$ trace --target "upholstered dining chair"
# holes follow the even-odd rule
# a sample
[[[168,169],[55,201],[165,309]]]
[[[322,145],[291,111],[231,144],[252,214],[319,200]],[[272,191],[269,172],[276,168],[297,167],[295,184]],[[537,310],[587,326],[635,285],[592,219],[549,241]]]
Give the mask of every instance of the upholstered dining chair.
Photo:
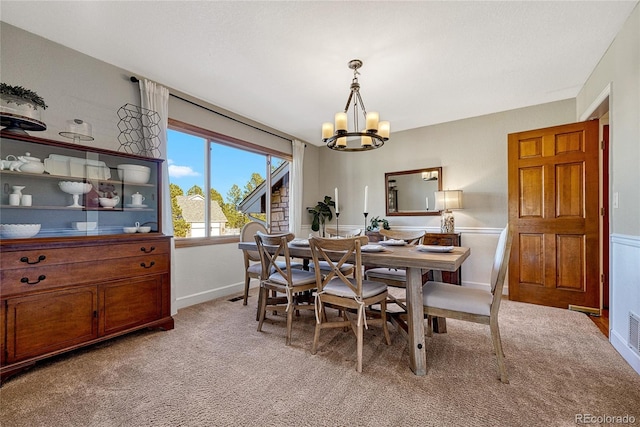
[[[390,345],[390,338],[387,326],[386,311],[387,287],[385,283],[363,280],[361,253],[361,247],[369,242],[365,235],[357,237],[341,239],[310,238],[310,246],[313,260],[316,264],[320,261],[326,261],[332,270],[325,276],[317,269],[315,273],[317,287],[316,300],[316,324],[313,344],[311,352],[316,355],[321,330],[327,328],[343,328],[348,327],[355,333],[357,341],[357,359],[356,368],[357,372],[362,372],[364,329],[373,324],[382,325],[386,344]],[[339,314],[342,320],[334,321],[328,321],[325,305],[340,309]],[[366,307],[379,303],[382,309],[377,318],[367,319]],[[340,269],[348,260],[354,263],[355,269],[354,277],[348,278]],[[339,261],[332,261],[331,256],[335,256],[335,252],[341,252]],[[356,314],[353,318],[353,310]]]
[[[485,290],[438,282],[428,281],[423,287],[423,298],[424,312],[428,318],[427,336],[431,336],[432,317],[443,317],[489,325],[493,345],[497,358],[498,376],[503,383],[508,383],[508,377],[504,360],[504,356],[498,324],[498,312],[502,296],[503,287],[512,243],[512,232],[508,224],[501,232],[496,250],[491,273],[490,289]]]
[[[294,237],[293,233],[281,234],[266,234],[259,231],[254,235],[260,257],[262,269],[260,275],[259,314],[259,322],[257,330],[261,331],[268,309],[276,309],[284,307],[287,314],[286,331],[286,345],[290,345],[291,341],[293,317],[294,312],[301,309],[314,310],[314,305],[309,301],[305,303],[299,301],[300,295],[306,292],[308,297],[309,292],[316,288],[316,276],[313,272],[292,268],[288,244]],[[277,261],[278,257],[283,257],[286,266],[281,267]],[[270,297],[269,291],[274,292]],[[284,297],[277,295],[284,293]]]
[[[248,296],[251,279],[259,279],[262,268],[258,251],[243,250],[244,263],[245,269],[245,279],[244,288],[243,305],[247,305]],[[240,233],[240,241],[243,242],[255,241],[254,237],[257,231],[267,233],[266,227],[259,222],[251,221],[243,226]]]
[[[367,280],[373,280],[385,283],[389,286],[400,288],[406,288],[406,269],[400,269],[381,267],[365,269],[365,276]],[[423,230],[413,231],[389,230],[381,229],[380,233],[384,238],[384,240],[402,240],[408,245],[417,245],[421,243],[426,231]],[[389,294],[388,302],[397,304],[402,310],[406,311],[405,298],[396,298]],[[423,272],[423,283],[426,282],[428,275],[428,269]]]

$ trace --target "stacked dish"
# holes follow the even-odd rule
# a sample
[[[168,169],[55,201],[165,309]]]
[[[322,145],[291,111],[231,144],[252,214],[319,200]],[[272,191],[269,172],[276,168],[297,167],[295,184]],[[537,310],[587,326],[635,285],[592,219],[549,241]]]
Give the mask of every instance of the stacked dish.
[[[378,242],[382,245],[391,246],[403,246],[407,243],[403,240],[399,239],[388,239]]]
[[[149,167],[145,166],[138,165],[132,164],[121,164],[117,166],[119,179],[126,183],[142,184],[146,184],[149,180],[151,171]]]
[[[361,246],[361,251],[364,252],[380,252],[385,250],[386,249],[382,246],[380,245],[369,244]]]
[[[0,235],[4,238],[10,239],[19,238],[29,238],[35,236],[40,230],[42,224],[0,224]]]
[[[417,250],[424,252],[451,252],[454,248],[454,246],[450,246],[428,245],[417,245]]]

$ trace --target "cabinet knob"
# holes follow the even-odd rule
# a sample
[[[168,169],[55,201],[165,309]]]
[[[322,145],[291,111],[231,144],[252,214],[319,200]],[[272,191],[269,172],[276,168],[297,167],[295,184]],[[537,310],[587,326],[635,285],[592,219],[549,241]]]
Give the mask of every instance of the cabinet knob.
[[[148,266],[144,263],[145,262],[140,263],[140,266],[146,269],[153,267],[155,264],[154,260],[153,262],[152,260]]]
[[[145,253],[150,253],[154,251],[156,247],[152,246],[147,250],[145,247],[141,247],[141,251]]]
[[[45,260],[46,258],[46,256],[42,255],[40,255],[37,260],[33,261],[29,261],[29,258],[27,257],[22,257],[21,256],[20,261],[31,265],[36,264],[37,264],[40,262]]]
[[[27,277],[25,277],[21,278],[21,283],[25,283],[30,285],[34,285],[46,279],[46,276],[44,275],[40,275],[37,280],[38,281],[32,282],[31,283]]]

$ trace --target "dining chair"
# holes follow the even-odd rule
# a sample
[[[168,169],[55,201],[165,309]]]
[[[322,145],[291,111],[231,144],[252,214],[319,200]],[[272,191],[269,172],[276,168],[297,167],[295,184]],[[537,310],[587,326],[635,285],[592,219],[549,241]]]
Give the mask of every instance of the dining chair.
[[[243,305],[247,305],[251,279],[259,279],[262,267],[260,261],[260,257],[258,251],[243,250],[243,254],[245,270],[245,278],[243,300]],[[259,231],[266,234],[268,229],[262,224],[253,220],[243,226],[240,233],[240,242],[255,242],[254,235]],[[302,269],[303,264],[299,262],[290,262],[291,268]],[[278,259],[277,263],[282,268],[286,268],[286,262]],[[258,313],[255,319],[258,320]]]
[[[361,252],[361,246],[368,244],[368,238],[364,236],[341,239],[331,239],[315,237],[310,239],[310,247],[314,263],[325,260],[332,270],[325,276],[317,269],[315,273],[317,290],[315,301],[316,321],[314,339],[311,353],[316,355],[321,330],[327,328],[349,328],[355,333],[357,341],[357,358],[356,369],[358,373],[362,371],[364,329],[373,324],[381,325],[387,346],[391,344],[387,323],[386,312],[387,286],[383,283],[363,279]],[[336,320],[328,321],[325,305],[340,309],[338,316],[343,320]],[[376,318],[367,318],[366,307],[379,303],[382,309]],[[347,277],[340,269],[347,261],[353,262],[355,267],[354,277]],[[336,257],[336,252],[340,252],[338,261],[334,261],[331,256]],[[352,316],[355,310],[355,318]]]
[[[489,325],[493,345],[497,358],[498,376],[503,383],[508,383],[508,377],[504,360],[504,356],[498,324],[498,312],[501,300],[505,277],[509,259],[512,241],[512,231],[508,224],[501,232],[498,242],[491,272],[490,290],[472,288],[440,282],[428,281],[423,287],[423,300],[424,312],[428,319],[427,337],[432,335],[432,317],[439,317],[449,318]]]
[[[362,231],[361,229],[349,229],[339,230],[335,228],[326,227],[325,232],[329,237],[338,238],[347,238],[359,236],[361,235]],[[346,275],[352,275],[354,272],[354,265],[350,263],[344,263],[340,270]],[[330,272],[331,268],[326,261],[319,260],[317,265],[319,265],[322,273],[326,274]],[[315,270],[316,266],[316,262],[309,262],[309,270]]]
[[[346,228],[339,228],[341,229],[330,227],[326,227],[325,230],[326,235],[330,237],[348,237],[346,238],[360,236],[362,233],[362,229],[358,228],[354,229]]]
[[[289,251],[288,243],[295,238],[293,233],[282,234],[267,234],[259,231],[254,235],[261,261],[259,304],[259,322],[257,330],[261,332],[266,315],[267,309],[276,309],[284,307],[287,315],[286,345],[290,345],[291,341],[293,317],[294,312],[301,309],[313,310],[314,306],[311,302],[303,303],[299,298],[303,292],[308,294],[316,288],[316,274],[309,271],[293,268]],[[283,257],[285,264],[284,268],[280,266],[277,260],[278,257]],[[269,291],[273,291],[273,295],[269,296]],[[284,297],[277,295],[284,293]]]
[[[379,267],[375,268],[365,268],[365,279],[379,281],[385,283],[389,286],[400,288],[406,288],[406,270],[393,268]],[[388,230],[382,229],[378,232],[383,236],[384,240],[402,240],[408,245],[417,245],[421,243],[426,231],[422,230],[414,231]],[[398,305],[402,310],[406,311],[405,298],[399,298],[389,295],[388,302]],[[428,275],[428,270],[423,270],[423,283],[427,281]]]
[[[250,282],[251,279],[259,279],[261,274],[262,266],[260,262],[260,257],[258,251],[243,250],[244,263],[245,269],[245,279],[244,288],[243,305],[247,305]],[[251,221],[243,226],[240,233],[240,241],[242,242],[255,241],[254,236],[258,231],[267,233],[266,227],[259,222]]]

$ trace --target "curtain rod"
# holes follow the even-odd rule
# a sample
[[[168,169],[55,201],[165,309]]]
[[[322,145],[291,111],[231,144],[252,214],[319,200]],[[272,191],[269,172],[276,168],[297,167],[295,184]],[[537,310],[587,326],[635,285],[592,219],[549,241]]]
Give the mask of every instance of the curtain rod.
[[[176,95],[169,93],[169,95],[173,97],[198,107],[230,120],[231,120],[254,129],[271,135],[285,140],[291,142],[293,141],[288,138],[282,136],[271,132],[253,125],[244,122],[240,120],[230,116],[224,114],[204,106],[192,101]],[[139,79],[135,76],[131,76],[130,81],[134,83],[138,83]]]

